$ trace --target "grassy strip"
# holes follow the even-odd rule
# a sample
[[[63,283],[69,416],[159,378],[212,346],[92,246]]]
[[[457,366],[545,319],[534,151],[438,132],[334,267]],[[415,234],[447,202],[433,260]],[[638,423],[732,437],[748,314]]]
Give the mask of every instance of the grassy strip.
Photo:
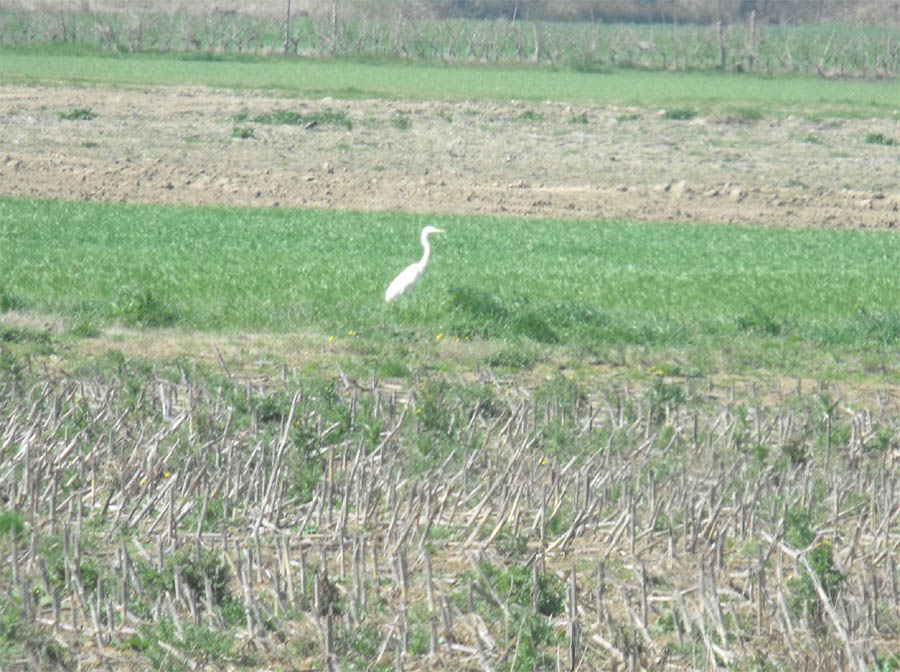
[[[868,357],[875,369],[893,368],[900,331],[900,238],[886,233],[742,228],[676,224],[534,221],[464,217],[425,217],[403,214],[145,206],[4,199],[0,201],[0,233],[4,253],[0,261],[0,307],[60,315],[71,325],[96,324],[212,330],[244,330],[352,334],[373,344],[455,338],[573,347],[602,356],[626,346],[691,350],[702,373],[716,351],[728,352],[737,368],[763,366],[789,370],[811,366],[820,370],[850,354]],[[421,254],[417,232],[426,223],[436,223],[449,232],[437,240],[428,273],[412,295],[385,306],[382,293],[393,276]]]
[[[896,115],[896,85],[889,81],[855,81],[800,77],[767,78],[750,75],[740,76],[711,72],[666,73],[624,69],[601,73],[543,69],[525,66],[447,66],[383,62],[324,61],[282,57],[269,58],[225,57],[208,60],[187,60],[175,54],[89,55],[54,54],[0,50],[4,64],[0,83],[27,83],[53,85],[65,82],[87,85],[190,85],[281,90],[290,95],[359,98],[403,98],[445,100],[551,100],[578,103],[610,103],[649,106],[688,106],[702,110],[735,107],[757,107],[769,113],[791,112],[830,116],[891,118]]]

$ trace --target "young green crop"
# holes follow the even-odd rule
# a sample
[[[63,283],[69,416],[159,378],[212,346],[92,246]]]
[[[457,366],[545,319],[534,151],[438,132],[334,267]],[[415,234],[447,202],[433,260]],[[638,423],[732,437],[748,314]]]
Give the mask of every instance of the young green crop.
[[[520,64],[446,66],[432,63],[374,62],[248,57],[241,55],[210,60],[186,59],[176,54],[137,53],[109,56],[2,49],[2,83],[129,85],[191,85],[278,90],[288,95],[322,97],[451,100],[511,100],[637,105],[645,107],[690,108],[698,112],[738,109],[759,109],[761,114],[793,113],[819,117],[896,118],[896,85],[894,80],[849,80],[787,75],[775,78],[704,71],[671,72],[624,68],[602,73],[572,69],[549,69]]]
[[[767,348],[801,353],[815,347],[837,352],[883,352],[900,344],[900,237],[888,233],[745,228],[707,225],[500,219],[276,209],[168,207],[1,199],[0,204],[0,293],[9,307],[59,315],[71,322],[212,330],[308,331],[382,341],[482,338],[599,348],[624,346],[733,348],[742,344],[758,355]],[[420,257],[419,230],[428,222],[448,231],[433,245],[433,257],[421,282],[410,295],[386,305],[383,290],[398,271]]]

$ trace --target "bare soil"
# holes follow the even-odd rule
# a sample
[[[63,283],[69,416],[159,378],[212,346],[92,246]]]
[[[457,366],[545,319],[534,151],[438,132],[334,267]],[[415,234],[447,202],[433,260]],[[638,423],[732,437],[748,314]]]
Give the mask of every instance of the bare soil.
[[[890,229],[900,224],[900,188],[895,147],[866,143],[867,134],[896,135],[896,125],[888,120],[812,120],[796,117],[750,120],[735,117],[703,117],[685,121],[666,120],[662,110],[515,102],[420,102],[373,100],[290,99],[267,93],[178,87],[149,89],[0,86],[0,195],[142,203],[353,209],[365,211],[399,210],[426,213],[568,218],[622,218],[662,221],[672,220],[750,225]],[[310,127],[235,121],[234,115],[256,115],[282,109],[311,115],[329,108],[346,112],[353,128],[321,123]],[[64,120],[59,114],[86,107],[97,115],[91,120]],[[233,137],[235,126],[252,128],[252,138]]]

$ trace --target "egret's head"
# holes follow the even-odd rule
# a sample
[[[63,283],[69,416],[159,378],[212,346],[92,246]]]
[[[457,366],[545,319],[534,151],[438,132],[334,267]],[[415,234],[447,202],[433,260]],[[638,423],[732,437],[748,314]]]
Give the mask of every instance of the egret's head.
[[[423,229],[422,234],[423,236],[427,236],[431,234],[442,234],[446,232],[439,228],[431,226],[427,226]]]

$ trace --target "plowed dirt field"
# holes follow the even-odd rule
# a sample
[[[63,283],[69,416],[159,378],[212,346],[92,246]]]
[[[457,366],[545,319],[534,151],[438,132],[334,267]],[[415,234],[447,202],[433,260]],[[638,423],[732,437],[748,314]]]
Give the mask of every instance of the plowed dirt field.
[[[515,102],[413,102],[374,100],[292,99],[266,93],[195,88],[144,89],[0,86],[0,194],[32,197],[205,205],[221,204],[568,218],[626,218],[762,225],[886,229],[900,224],[900,191],[896,147],[865,142],[870,133],[896,134],[896,126],[889,120],[813,120],[797,117],[748,119],[724,116],[666,120],[662,110]],[[312,116],[330,109],[345,114],[353,127],[324,123],[312,125],[266,124],[252,121],[259,115],[282,110]],[[74,110],[91,110],[92,119],[62,119]]]

